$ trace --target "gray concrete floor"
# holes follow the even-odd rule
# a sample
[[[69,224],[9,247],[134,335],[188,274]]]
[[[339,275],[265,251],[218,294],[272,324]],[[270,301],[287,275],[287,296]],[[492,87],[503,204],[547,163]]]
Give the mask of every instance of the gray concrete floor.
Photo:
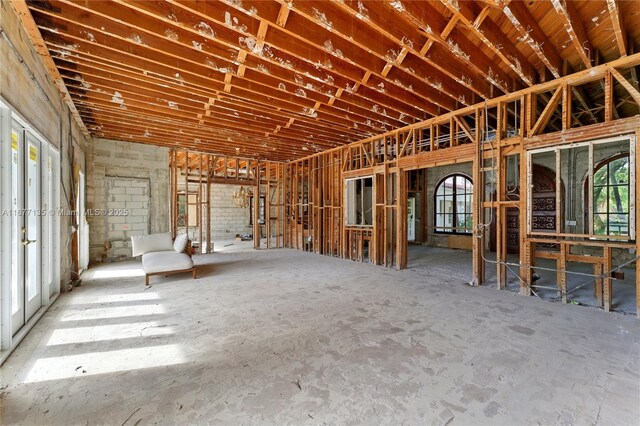
[[[539,300],[489,288],[466,286],[465,266],[450,263],[451,267],[421,267],[400,271],[284,249],[268,251],[233,251],[197,256],[199,278],[193,281],[188,274],[152,278],[152,286],[146,290],[138,262],[108,264],[89,271],[82,286],[62,296],[2,367],[2,424],[228,424],[637,424],[640,417],[640,322],[634,317]]]
[[[472,259],[471,252],[464,250],[455,250],[410,244],[408,250],[408,267],[415,270],[443,272],[449,270],[452,263],[456,265],[452,273],[456,274],[463,281],[469,281],[472,275]],[[566,268],[571,272],[567,274],[568,302],[594,308],[598,307],[594,292],[594,280],[590,277],[571,273],[593,274],[592,265],[569,262]],[[635,265],[632,264],[622,269],[625,276],[624,280],[612,280],[612,309],[618,312],[636,315],[636,276]],[[541,277],[535,284],[546,287],[552,287],[557,288],[557,277],[555,272],[548,270],[556,268],[556,264],[553,260],[545,259],[538,259],[536,263],[536,271]],[[514,292],[520,292],[519,267],[511,265],[507,271],[507,290]],[[547,302],[559,302],[559,295],[556,290],[545,288],[535,288],[537,295]],[[496,287],[496,276],[497,269],[495,263],[485,262],[486,274],[485,286]],[[520,263],[517,255],[508,255],[508,262],[514,264]],[[489,260],[495,260],[495,253],[490,252],[485,256]]]

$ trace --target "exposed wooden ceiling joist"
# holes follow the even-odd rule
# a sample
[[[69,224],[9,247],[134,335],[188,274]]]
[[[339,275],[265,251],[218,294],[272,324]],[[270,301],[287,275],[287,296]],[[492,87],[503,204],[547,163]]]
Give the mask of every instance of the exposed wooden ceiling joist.
[[[575,48],[582,62],[586,68],[592,67],[592,59],[595,55],[594,49],[587,36],[583,23],[579,18],[575,9],[573,2],[564,0],[551,0],[551,1],[558,16],[569,36],[571,42]]]
[[[618,0],[607,0],[607,6],[612,24],[616,42],[621,56],[627,56],[627,39]]]
[[[630,52],[640,37],[640,17],[627,3],[610,0],[586,2],[551,0],[528,2],[501,0],[398,0],[329,2],[316,0],[248,0],[238,1],[150,0],[114,1],[44,0],[36,1],[12,0],[50,73],[75,111],[75,115],[93,135],[149,143],[265,159],[288,160],[394,129],[549,79],[561,77],[576,67],[590,67],[597,53],[609,61]],[[571,89],[578,106],[576,116],[587,114],[595,121],[594,107],[603,103],[603,93],[588,93],[581,87]],[[637,88],[633,77],[624,87]],[[585,15],[599,18],[587,21]]]

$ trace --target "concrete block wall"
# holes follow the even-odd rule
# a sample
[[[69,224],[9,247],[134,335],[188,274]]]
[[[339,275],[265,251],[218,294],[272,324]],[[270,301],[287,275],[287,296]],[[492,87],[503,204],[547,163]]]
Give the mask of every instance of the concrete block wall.
[[[235,238],[236,234],[253,234],[252,226],[249,226],[250,214],[249,208],[240,208],[235,205],[233,199],[233,193],[238,190],[241,186],[221,184],[216,184],[211,186],[211,236],[213,240],[222,240]],[[248,190],[250,188],[244,187]]]
[[[130,236],[136,234],[144,234],[170,231],[170,203],[169,152],[168,148],[149,145],[102,139],[95,139],[88,149],[87,158],[87,208],[96,211],[112,209],[126,209],[128,214],[119,216],[113,215],[98,215],[87,217],[90,228],[90,262],[100,262],[103,256],[105,241],[110,241],[112,246],[107,258],[116,259],[131,257]]]
[[[146,179],[106,176],[105,183],[106,209],[108,213],[106,217],[106,240],[110,241],[113,246],[108,256],[112,258],[131,257],[131,236],[138,235],[147,235],[149,231],[149,220],[150,216],[149,201],[149,193],[150,181]]]

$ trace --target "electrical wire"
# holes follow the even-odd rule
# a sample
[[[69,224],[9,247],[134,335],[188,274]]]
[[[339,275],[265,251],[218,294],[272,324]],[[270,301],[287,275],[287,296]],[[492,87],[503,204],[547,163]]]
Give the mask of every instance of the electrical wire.
[[[503,265],[527,288],[537,297],[541,300],[548,301],[540,296],[533,288],[546,288],[556,290],[556,288],[550,287],[537,286],[534,284],[529,284],[517,273],[510,266],[522,268],[543,270],[591,277],[590,279],[582,283],[570,290],[565,292],[565,296],[593,282],[594,279],[601,279],[610,278],[612,273],[633,262],[637,261],[640,257],[640,255],[608,271],[598,274],[592,274],[543,267],[511,263],[500,260],[491,260],[486,258],[484,254],[484,250],[481,250],[481,256],[484,262]],[[488,142],[491,150],[491,167],[494,179],[490,180],[490,188],[491,202],[493,202],[496,194],[495,169],[495,150],[491,140],[489,138],[489,126],[487,101],[485,99],[485,124],[483,144]],[[479,224],[475,227],[478,235],[475,237],[481,240],[484,238],[482,234],[494,221],[493,209],[490,209],[490,218],[488,222]],[[484,160],[483,149],[479,149],[480,160],[484,171]],[[484,195],[484,180],[483,178],[482,192]],[[481,206],[484,203],[480,202]],[[553,299],[558,301],[558,298]]]

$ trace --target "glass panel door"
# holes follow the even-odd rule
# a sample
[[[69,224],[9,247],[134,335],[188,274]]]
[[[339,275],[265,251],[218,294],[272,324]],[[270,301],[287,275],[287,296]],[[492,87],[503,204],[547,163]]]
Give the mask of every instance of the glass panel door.
[[[41,199],[40,186],[41,182],[40,151],[40,142],[29,133],[25,132],[26,136],[25,177],[24,188],[26,213],[24,217],[24,231],[22,243],[25,251],[24,271],[26,291],[25,320],[29,319],[42,305],[41,264],[40,260],[41,250]]]

